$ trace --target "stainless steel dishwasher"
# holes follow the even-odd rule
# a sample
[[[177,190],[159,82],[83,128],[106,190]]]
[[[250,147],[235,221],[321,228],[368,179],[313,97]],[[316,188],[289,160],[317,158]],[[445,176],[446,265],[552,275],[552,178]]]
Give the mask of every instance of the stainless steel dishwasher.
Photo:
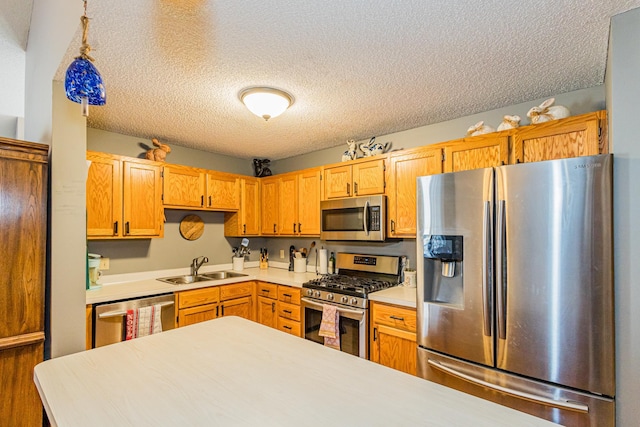
[[[119,342],[125,340],[126,332],[126,320],[127,310],[140,308],[158,304],[161,308],[161,314],[162,330],[164,331],[175,328],[175,315],[174,294],[166,294],[157,296],[102,304],[94,304],[94,310],[93,347],[95,348]]]

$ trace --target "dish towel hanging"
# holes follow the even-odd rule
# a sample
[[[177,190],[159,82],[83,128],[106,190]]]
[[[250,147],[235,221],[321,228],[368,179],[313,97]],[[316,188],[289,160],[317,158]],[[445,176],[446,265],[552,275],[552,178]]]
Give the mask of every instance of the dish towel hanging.
[[[149,306],[136,309],[131,309],[127,310],[126,319],[126,340],[130,340],[136,338],[162,332],[161,315],[161,305],[157,305]]]
[[[324,337],[324,345],[328,347],[340,350],[339,314],[336,306],[333,305],[323,304],[322,318],[318,335]]]

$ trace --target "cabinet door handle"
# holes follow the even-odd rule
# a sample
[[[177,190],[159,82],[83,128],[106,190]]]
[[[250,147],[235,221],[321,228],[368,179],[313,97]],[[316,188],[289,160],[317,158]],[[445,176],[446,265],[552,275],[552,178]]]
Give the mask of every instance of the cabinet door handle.
[[[211,206],[212,204],[212,196],[208,196],[208,206]]]
[[[350,185],[349,183],[345,184],[347,185],[347,196],[351,195],[350,194]]]
[[[275,234],[276,232],[276,225],[274,222],[273,231]]]
[[[390,318],[396,320],[400,321],[404,321],[404,317],[400,317],[393,315],[391,315]]]
[[[219,317],[219,306],[216,306],[216,317]]]
[[[221,308],[221,316],[224,317],[224,305],[222,305]]]
[[[290,294],[283,294],[284,297],[290,298],[293,296]]]
[[[376,341],[377,339],[377,328],[374,327],[373,334],[373,341]]]
[[[118,233],[118,221],[116,221],[115,220],[113,229],[114,231],[114,235],[117,235]]]
[[[293,329],[289,326],[283,325],[283,328],[290,330]]]
[[[354,194],[357,195],[358,193],[358,183],[356,182],[354,182]]]
[[[243,224],[243,234],[246,234],[246,224]]]
[[[301,223],[298,223],[298,232],[301,233]]]
[[[284,313],[290,314],[293,313],[289,310],[283,310]]]
[[[293,232],[296,233],[296,223],[293,223]]]
[[[125,224],[125,234],[128,235],[129,235],[130,231],[130,224],[128,220]]]
[[[395,233],[395,221],[393,220],[391,220],[391,232],[394,233]]]
[[[205,206],[204,205],[204,195],[201,195],[201,207]]]
[[[275,302],[272,302],[272,313],[275,312],[275,304],[276,306]]]

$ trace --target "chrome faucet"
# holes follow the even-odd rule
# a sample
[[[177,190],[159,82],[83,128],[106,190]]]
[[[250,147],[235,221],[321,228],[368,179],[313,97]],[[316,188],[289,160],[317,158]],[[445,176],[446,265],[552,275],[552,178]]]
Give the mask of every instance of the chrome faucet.
[[[198,257],[193,259],[191,266],[191,276],[196,276],[198,273],[198,271],[202,264],[207,262],[209,261],[207,257],[201,256],[203,257]]]

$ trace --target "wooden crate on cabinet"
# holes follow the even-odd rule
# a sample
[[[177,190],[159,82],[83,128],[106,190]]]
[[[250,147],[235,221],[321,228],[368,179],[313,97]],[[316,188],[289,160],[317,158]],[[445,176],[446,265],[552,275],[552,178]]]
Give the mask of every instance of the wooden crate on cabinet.
[[[544,123],[518,128],[514,135],[514,154],[512,163],[540,161],[608,153],[606,111],[603,110]]]
[[[260,234],[260,197],[259,182],[257,178],[249,177],[244,177],[239,180],[240,196],[240,204],[238,212],[226,212],[224,219],[224,235],[236,237],[243,236],[254,236]]]
[[[416,329],[416,310],[372,301],[370,309],[371,313],[370,359],[375,362],[416,376],[417,357],[416,348],[417,344]]]
[[[351,161],[345,164],[337,164],[324,167],[323,177],[324,183],[324,191],[323,196],[324,200],[347,197],[372,195],[385,193],[385,162],[388,156],[386,155],[382,155]]]
[[[416,233],[416,179],[420,176],[442,173],[442,148],[435,148],[425,147],[416,149],[400,151],[389,156],[390,163],[388,184],[387,217],[387,237],[415,237]]]
[[[509,160],[509,146],[511,137],[513,130],[497,132],[459,139],[442,144],[445,153],[444,166],[444,172],[456,172],[468,170],[500,166],[508,164]]]
[[[87,160],[91,160],[87,180],[86,202],[87,212],[87,239],[139,238],[162,237],[164,230],[164,220],[162,200],[162,187],[160,163],[104,153],[87,151]]]

